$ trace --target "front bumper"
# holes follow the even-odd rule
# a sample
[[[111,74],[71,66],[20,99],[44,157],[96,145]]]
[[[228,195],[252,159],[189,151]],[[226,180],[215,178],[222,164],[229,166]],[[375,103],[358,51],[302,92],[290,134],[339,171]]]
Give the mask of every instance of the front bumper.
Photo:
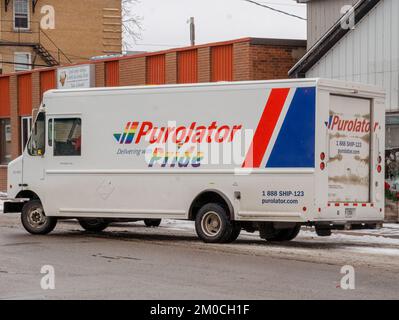
[[[2,201],[4,202],[3,207],[3,213],[21,213],[23,207],[26,202],[30,200],[29,199],[21,198],[16,199],[4,198],[0,198],[0,201]]]

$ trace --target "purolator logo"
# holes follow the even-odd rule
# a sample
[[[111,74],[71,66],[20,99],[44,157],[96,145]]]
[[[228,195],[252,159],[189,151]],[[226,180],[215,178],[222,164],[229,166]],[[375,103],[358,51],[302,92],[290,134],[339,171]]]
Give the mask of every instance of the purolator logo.
[[[210,143],[220,143],[233,142],[236,136],[242,129],[242,125],[235,125],[231,126],[227,125],[220,125],[215,121],[208,126],[200,125],[193,121],[190,126],[166,126],[160,127],[156,126],[151,122],[147,121],[145,122],[128,122],[125,127],[123,133],[118,133],[114,134],[114,137],[119,144],[139,144],[143,141],[147,141],[151,144],[161,144],[170,142],[178,144],[193,143],[193,144]]]
[[[371,123],[369,120],[363,119],[357,119],[359,118],[349,120],[347,119],[343,119],[338,115],[333,115],[335,116],[330,116],[328,125],[328,129],[335,131],[351,132],[358,133],[369,133],[371,129]],[[374,125],[374,131],[376,131],[379,125],[378,121]]]

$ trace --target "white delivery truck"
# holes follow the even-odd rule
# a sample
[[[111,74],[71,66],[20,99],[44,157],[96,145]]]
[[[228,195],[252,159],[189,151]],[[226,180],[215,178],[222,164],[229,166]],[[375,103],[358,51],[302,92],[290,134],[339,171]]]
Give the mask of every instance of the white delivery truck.
[[[23,226],[32,234],[46,234],[53,230],[58,219],[78,219],[85,230],[102,231],[113,221],[147,220],[147,224],[157,225],[162,218],[194,220],[198,236],[205,242],[219,243],[235,241],[242,229],[252,232],[259,231],[262,238],[272,241],[288,241],[296,237],[302,225],[314,225],[319,236],[329,236],[332,230],[349,225],[375,226],[384,219],[384,166],[385,96],[383,91],[371,86],[318,79],[295,80],[108,88],[50,91],[46,93],[34,124],[30,140],[22,156],[10,163],[8,171],[8,201],[4,204],[5,212],[21,212]]]

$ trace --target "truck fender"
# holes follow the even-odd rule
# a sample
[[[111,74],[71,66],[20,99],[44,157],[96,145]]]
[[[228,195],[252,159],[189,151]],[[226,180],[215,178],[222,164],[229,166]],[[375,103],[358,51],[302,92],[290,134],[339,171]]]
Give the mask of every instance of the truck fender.
[[[228,211],[227,213],[232,221],[234,218],[234,208],[230,200],[224,193],[219,190],[215,189],[206,189],[198,194],[194,199],[191,204],[189,210],[189,219],[194,220],[196,214],[200,208],[204,205],[208,203],[213,203],[211,202],[219,203],[225,206]]]

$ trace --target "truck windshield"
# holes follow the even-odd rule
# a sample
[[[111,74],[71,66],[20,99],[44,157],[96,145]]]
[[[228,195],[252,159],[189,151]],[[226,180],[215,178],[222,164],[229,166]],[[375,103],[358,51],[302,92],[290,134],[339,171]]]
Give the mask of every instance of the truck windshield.
[[[45,114],[44,112],[40,112],[37,117],[31,135],[27,148],[29,155],[34,156],[40,156],[44,155],[45,151]]]

